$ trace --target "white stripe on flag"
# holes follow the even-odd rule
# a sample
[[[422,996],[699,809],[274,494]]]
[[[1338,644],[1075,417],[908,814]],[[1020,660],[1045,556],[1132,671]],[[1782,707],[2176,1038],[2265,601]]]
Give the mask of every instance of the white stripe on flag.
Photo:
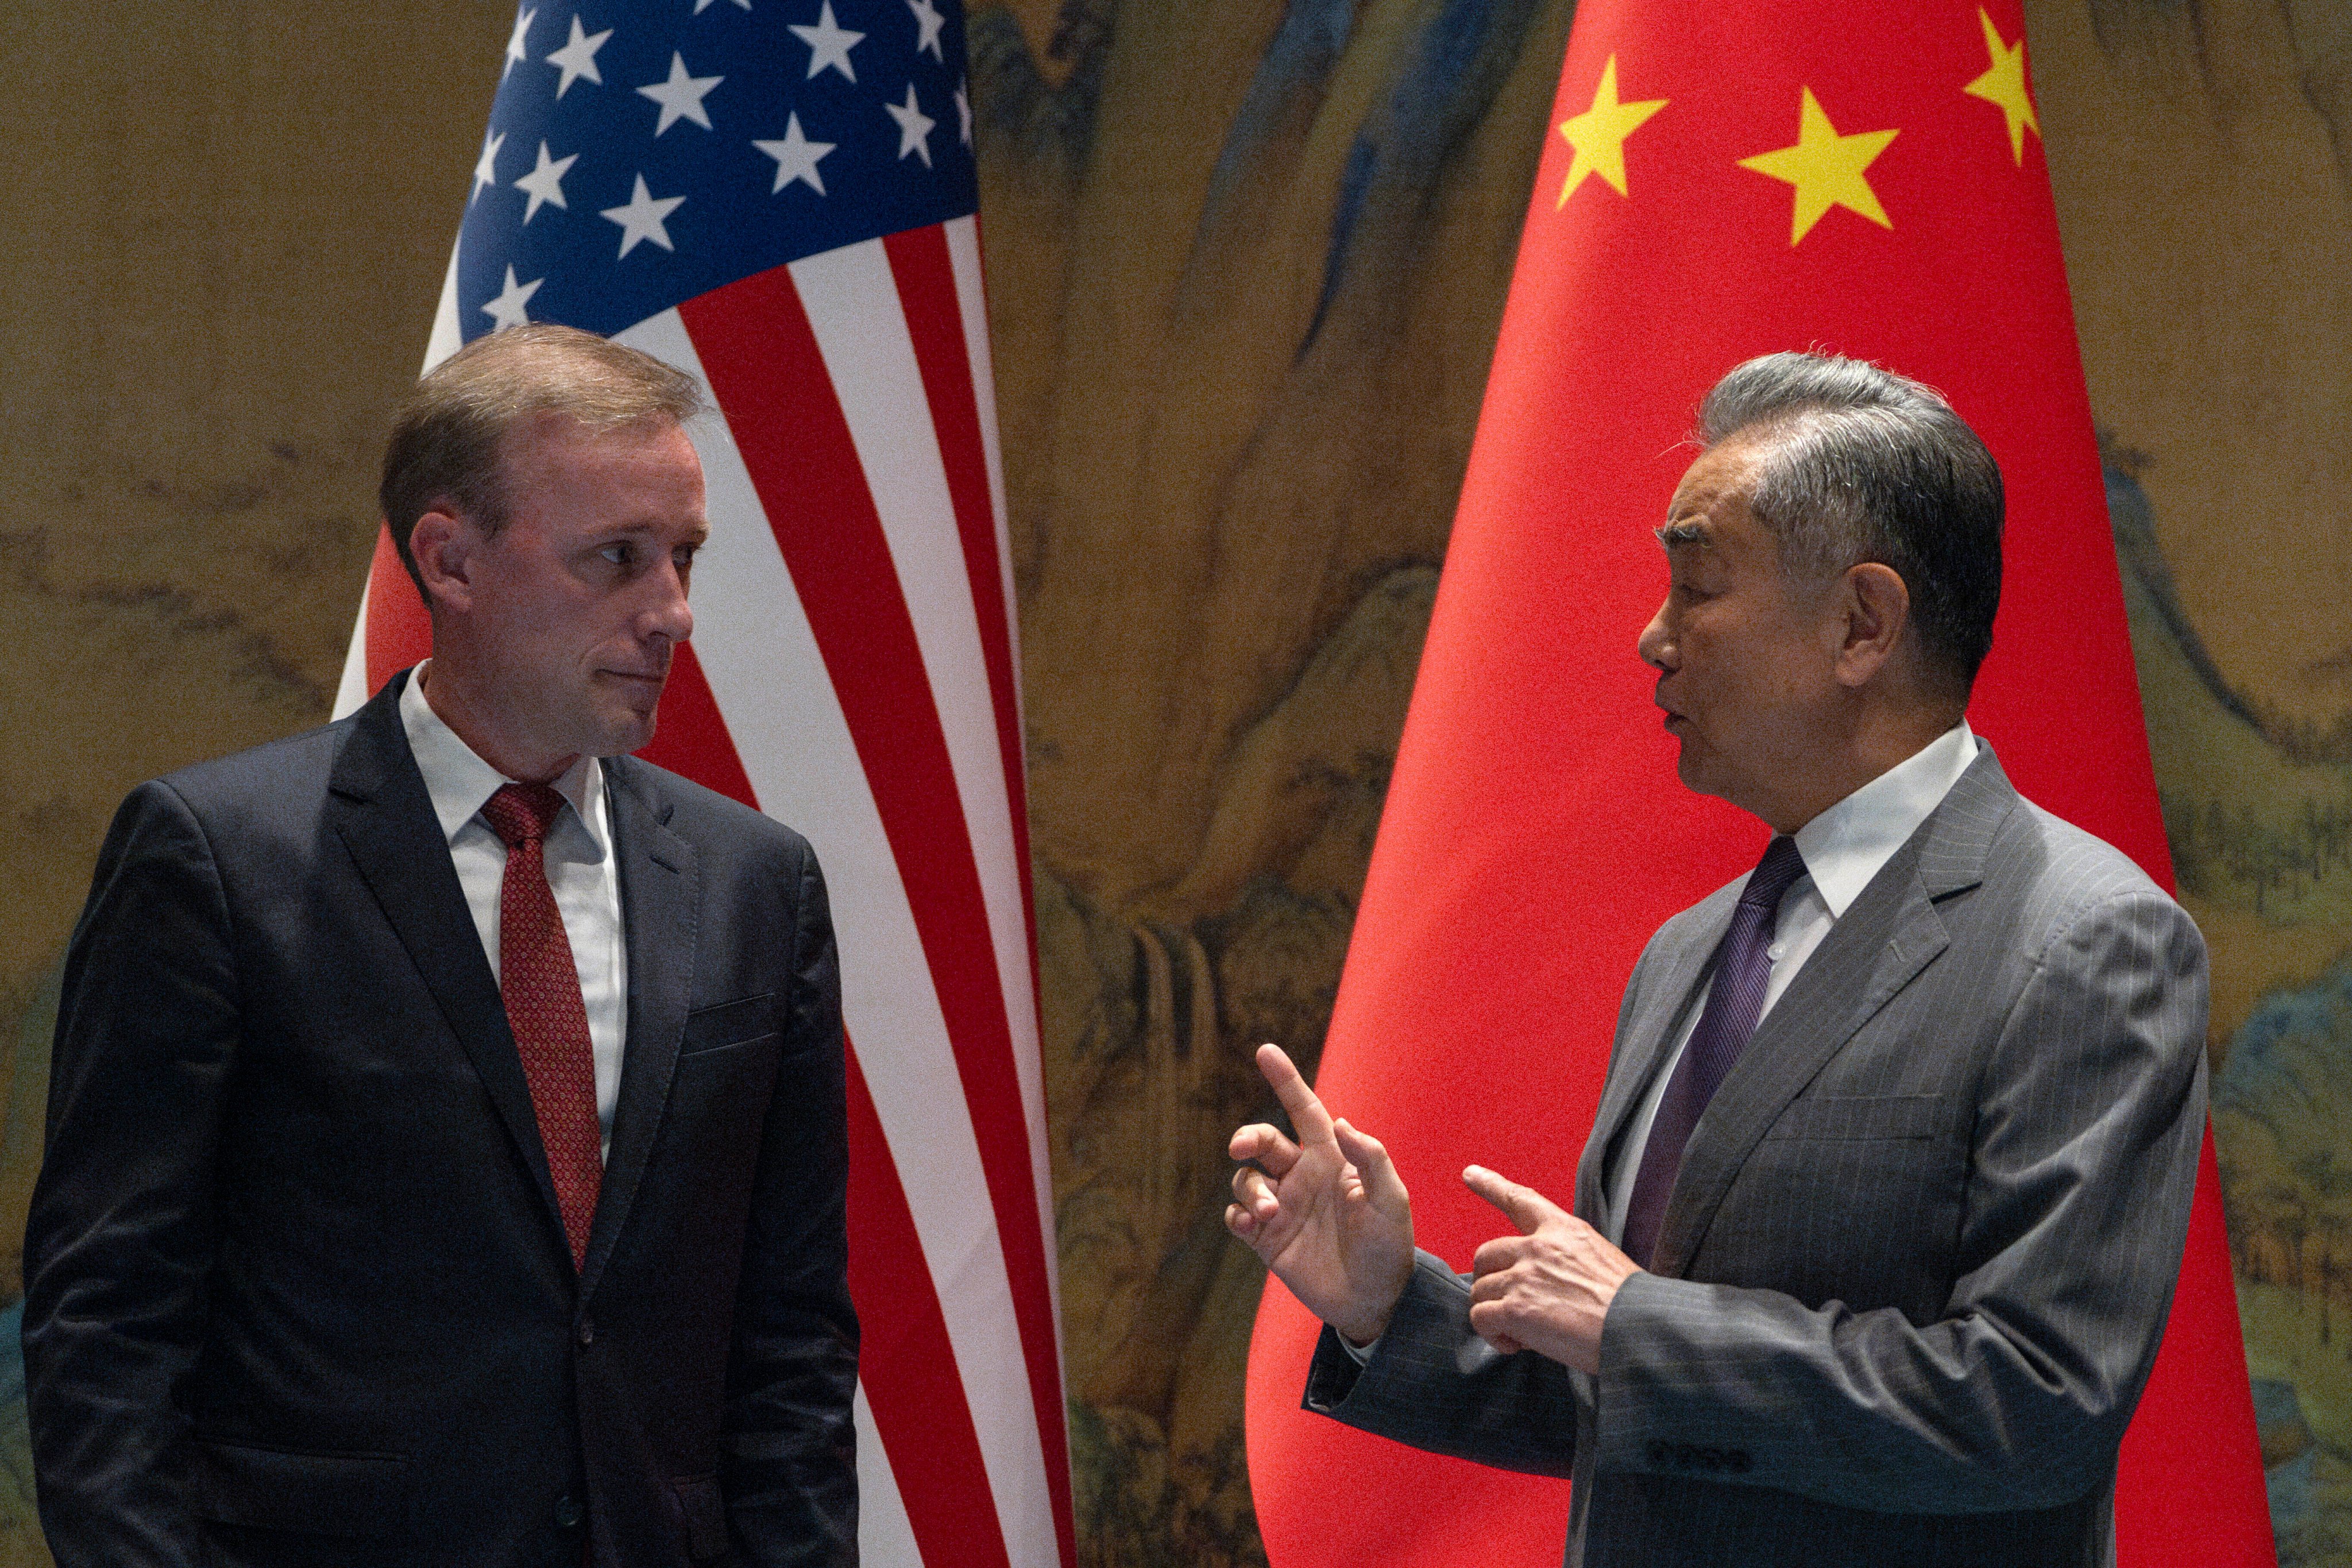
[[[357,710],[371,694],[367,684],[366,634],[369,601],[372,592],[372,574],[362,580],[362,591],[355,626],[339,681],[331,718],[341,719]]]
[[[458,247],[462,240],[453,240],[451,255],[429,336],[420,376],[428,373],[463,346],[464,338],[458,317],[457,287]]]
[[[854,1418],[856,1426],[859,1557],[864,1568],[920,1568],[921,1556],[897,1479],[889,1465],[862,1382],[854,1394]]]
[[[986,461],[1015,710],[1014,734],[1026,735],[1021,702],[1021,659],[1018,618],[992,370],[977,216],[966,215],[943,226],[956,288]],[[1015,1048],[1015,1064],[1030,1132],[1033,1175],[1048,1257],[1052,1260],[1055,1227],[1035,990],[1030,967],[1026,921],[1012,942],[999,942],[1000,967]],[[1048,1274],[1058,1349],[1061,1315],[1057,1268],[1049,1268]],[[1024,760],[1018,749],[1003,763],[1017,778],[1024,772]],[[1066,1396],[1066,1362],[1057,1355],[1064,1375]]]
[[[712,537],[698,560],[694,597],[697,655],[763,811],[801,829],[816,847],[827,878],[841,952],[845,1011],[930,1271],[1013,1563],[1048,1563],[1057,1555],[1035,1410],[989,1190],[942,1013],[900,874],[812,629],[744,463],[723,421],[703,420],[691,432],[704,466]],[[618,339],[703,378],[699,358],[675,310],[639,322]]]

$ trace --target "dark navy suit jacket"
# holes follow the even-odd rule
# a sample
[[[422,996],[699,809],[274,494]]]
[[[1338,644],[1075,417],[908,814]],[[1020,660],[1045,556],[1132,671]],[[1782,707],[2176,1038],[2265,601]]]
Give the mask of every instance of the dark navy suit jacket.
[[[856,1323],[845,1286],[844,1054],[835,949],[822,880],[807,842],[784,826],[672,774],[625,756],[606,763],[629,967],[626,1048],[606,1171],[583,1269],[573,1270],[525,1079],[499,995],[396,710],[400,677],[350,720],[141,785],[114,820],[67,962],[49,1101],[48,1144],[26,1234],[25,1344],[41,1517],[59,1568],[325,1564],[580,1564],[583,1523],[602,1566],[854,1563]]]

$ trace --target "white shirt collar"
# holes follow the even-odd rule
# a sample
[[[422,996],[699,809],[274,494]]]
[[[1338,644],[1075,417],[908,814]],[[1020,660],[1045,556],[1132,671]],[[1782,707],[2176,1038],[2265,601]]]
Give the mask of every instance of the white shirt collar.
[[[1813,884],[1833,919],[1839,917],[1933,811],[1975,760],[1979,747],[1965,720],[1916,753],[1822,812],[1798,830],[1794,837]]]
[[[436,713],[423,693],[428,660],[414,668],[399,700],[400,719],[446,838],[454,842],[499,788],[511,781],[485,761]],[[593,851],[588,858],[601,858],[607,847],[603,810],[601,767],[598,758],[583,755],[552,783],[572,808],[563,820],[578,822]]]

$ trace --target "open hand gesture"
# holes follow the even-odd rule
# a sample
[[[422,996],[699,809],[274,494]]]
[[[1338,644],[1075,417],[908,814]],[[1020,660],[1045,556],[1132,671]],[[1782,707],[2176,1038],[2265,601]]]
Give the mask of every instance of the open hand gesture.
[[[1408,1194],[1380,1142],[1331,1116],[1282,1049],[1269,1043],[1259,1047],[1256,1061],[1299,1135],[1296,1144],[1270,1124],[1255,1123],[1239,1129],[1228,1145],[1232,1158],[1247,1163],[1235,1174],[1225,1222],[1309,1310],[1360,1346],[1380,1337],[1410,1277],[1414,1254]]]

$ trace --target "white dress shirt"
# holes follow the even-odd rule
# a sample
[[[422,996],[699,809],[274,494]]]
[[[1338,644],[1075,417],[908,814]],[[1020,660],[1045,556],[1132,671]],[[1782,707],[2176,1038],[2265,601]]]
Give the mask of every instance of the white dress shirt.
[[[1978,755],[1978,744],[1965,721],[1910,757],[1815,816],[1793,836],[1807,870],[1790,888],[1779,906],[1768,988],[1759,1017],[1759,1025],[1811,953],[1874,876],[1936,808]],[[1677,1027],[1675,1043],[1648,1085],[1609,1166],[1605,1178],[1606,1236],[1619,1241],[1646,1142],[1660,1102],[1711,993],[1712,979],[1695,994]]]
[[[597,1108],[604,1154],[608,1154],[625,1039],[626,959],[616,866],[602,766],[595,757],[582,757],[552,784],[568,804],[551,826],[542,847],[544,866],[578,972],[593,1049]],[[485,762],[435,712],[423,693],[428,661],[415,669],[399,701],[400,717],[442,830],[492,973],[499,975],[500,899],[508,850],[479,810],[509,779]]]

